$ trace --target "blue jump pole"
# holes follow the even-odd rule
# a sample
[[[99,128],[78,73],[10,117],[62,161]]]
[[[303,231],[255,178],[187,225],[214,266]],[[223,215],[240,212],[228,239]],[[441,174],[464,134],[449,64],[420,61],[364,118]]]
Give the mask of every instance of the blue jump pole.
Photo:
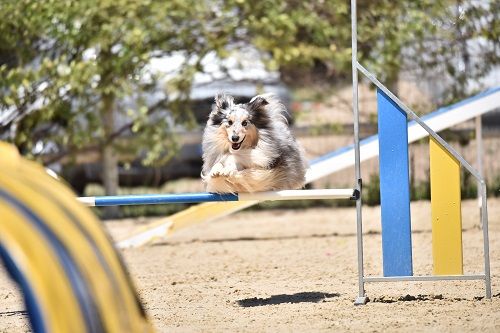
[[[238,195],[236,194],[198,193],[185,193],[181,194],[148,194],[134,195],[112,196],[105,196],[93,197],[94,202],[94,206],[106,206],[129,205],[142,205],[155,204],[178,203],[188,203],[209,202],[232,201],[238,201]]]

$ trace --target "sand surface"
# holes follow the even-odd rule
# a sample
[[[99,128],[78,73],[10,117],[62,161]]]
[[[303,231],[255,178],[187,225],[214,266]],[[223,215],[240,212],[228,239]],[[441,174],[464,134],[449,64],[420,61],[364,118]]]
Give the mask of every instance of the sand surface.
[[[366,306],[354,306],[353,301],[358,293],[355,210],[351,208],[320,208],[301,210],[245,211],[212,223],[194,226],[146,247],[121,251],[141,297],[157,332],[327,332],[350,331],[387,332],[396,331],[416,332],[423,331],[456,332],[473,331],[500,332],[500,200],[492,198],[489,202],[490,230],[490,252],[493,296],[492,300],[484,300],[484,283],[477,281],[370,283],[364,287],[371,300]],[[427,275],[432,272],[431,234],[430,229],[430,204],[426,202],[412,203],[413,248],[414,274]],[[482,231],[479,227],[478,210],[475,200],[463,203],[463,227],[464,269],[467,274],[481,273],[483,268]],[[29,330],[21,296],[13,284],[3,272],[0,276],[0,332],[21,332]],[[381,275],[380,212],[378,207],[365,207],[363,211],[364,223],[365,270],[367,275]],[[106,222],[106,226],[116,240],[149,220],[137,219]]]

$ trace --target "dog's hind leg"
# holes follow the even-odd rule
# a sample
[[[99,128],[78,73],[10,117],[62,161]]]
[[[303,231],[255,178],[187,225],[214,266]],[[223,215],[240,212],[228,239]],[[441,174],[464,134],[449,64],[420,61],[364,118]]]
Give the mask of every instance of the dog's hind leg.
[[[230,183],[226,177],[219,176],[215,177],[211,177],[209,176],[204,180],[206,184],[206,190],[207,192],[216,193],[236,193],[237,191],[234,186]]]

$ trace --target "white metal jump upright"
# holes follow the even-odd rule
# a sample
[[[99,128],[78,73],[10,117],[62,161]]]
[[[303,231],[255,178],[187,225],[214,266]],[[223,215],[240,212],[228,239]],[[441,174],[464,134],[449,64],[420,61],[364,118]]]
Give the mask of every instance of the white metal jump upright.
[[[352,55],[352,82],[353,110],[354,142],[355,164],[355,187],[359,194],[356,204],[357,234],[358,266],[358,281],[359,289],[358,296],[355,301],[355,305],[362,305],[367,303],[368,298],[365,294],[364,286],[363,249],[362,226],[362,183],[360,163],[360,151],[359,128],[358,90],[358,79],[357,58],[357,19],[356,0],[351,0]]]

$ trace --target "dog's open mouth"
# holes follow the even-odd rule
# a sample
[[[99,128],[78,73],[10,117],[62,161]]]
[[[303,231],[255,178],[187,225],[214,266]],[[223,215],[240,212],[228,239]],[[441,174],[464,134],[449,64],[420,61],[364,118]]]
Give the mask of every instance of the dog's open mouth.
[[[232,150],[239,150],[244,140],[244,139],[239,142],[237,143],[232,143],[231,146]]]

